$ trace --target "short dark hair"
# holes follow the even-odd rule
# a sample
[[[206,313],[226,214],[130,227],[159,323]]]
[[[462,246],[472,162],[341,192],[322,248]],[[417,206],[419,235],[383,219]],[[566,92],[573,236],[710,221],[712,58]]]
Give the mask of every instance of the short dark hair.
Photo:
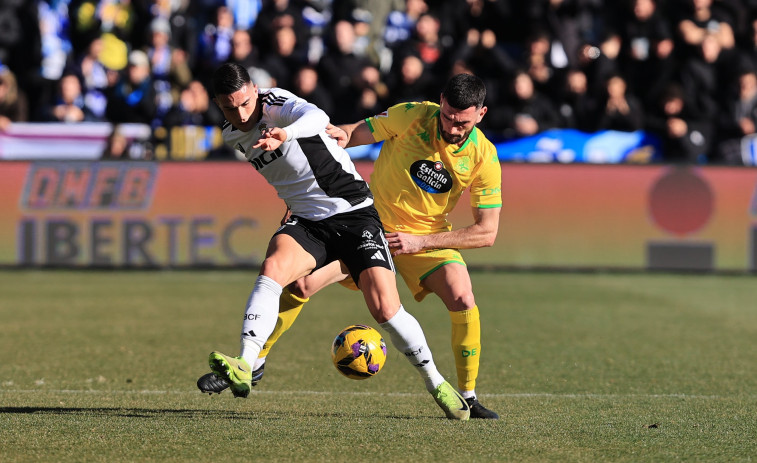
[[[442,93],[442,95],[448,104],[454,108],[460,110],[464,110],[470,107],[474,107],[477,109],[483,108],[486,95],[486,89],[482,80],[475,75],[464,73],[456,75],[449,79]]]
[[[249,73],[245,67],[235,63],[225,63],[215,70],[212,77],[212,88],[215,95],[223,94],[228,95],[240,90],[243,86],[252,82]]]

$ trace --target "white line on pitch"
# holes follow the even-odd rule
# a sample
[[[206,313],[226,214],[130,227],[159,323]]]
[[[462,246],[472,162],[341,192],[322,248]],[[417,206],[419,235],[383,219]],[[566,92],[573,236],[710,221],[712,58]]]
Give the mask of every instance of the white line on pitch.
[[[756,395],[736,396],[687,394],[679,393],[657,394],[611,394],[589,393],[580,394],[574,393],[548,393],[491,393],[479,394],[483,398],[544,398],[581,399],[616,399],[620,398],[657,399],[663,399],[678,398],[683,399],[714,400],[734,398],[747,399],[756,399]],[[113,394],[136,395],[199,395],[199,391],[135,390],[85,390],[65,389],[59,390],[37,389],[0,389],[0,394],[27,394],[31,393],[38,394],[42,393],[65,394],[81,394],[104,395]],[[301,390],[297,391],[253,391],[252,395],[337,395],[341,396],[350,395],[355,396],[372,395],[395,396],[401,397],[406,396],[423,396],[423,393],[379,392],[339,391],[312,391]]]

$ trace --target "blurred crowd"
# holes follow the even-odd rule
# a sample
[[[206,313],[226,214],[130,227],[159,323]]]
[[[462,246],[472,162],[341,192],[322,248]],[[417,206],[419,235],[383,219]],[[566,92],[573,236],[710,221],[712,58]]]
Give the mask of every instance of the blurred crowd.
[[[378,113],[391,104],[404,101],[436,100],[447,77],[460,72],[473,72],[487,82],[489,111],[480,127],[494,140],[516,139],[554,128],[572,128],[587,132],[646,130],[659,136],[665,161],[739,164],[741,139],[757,128],[757,0],[145,0],[1,0],[0,13],[0,131],[14,121],[107,121],[115,124],[133,122],[166,128],[183,125],[217,125],[223,121],[208,91],[211,73],[220,63],[232,61],[246,66],[259,87],[281,86],[322,107],[335,123],[350,122]]]

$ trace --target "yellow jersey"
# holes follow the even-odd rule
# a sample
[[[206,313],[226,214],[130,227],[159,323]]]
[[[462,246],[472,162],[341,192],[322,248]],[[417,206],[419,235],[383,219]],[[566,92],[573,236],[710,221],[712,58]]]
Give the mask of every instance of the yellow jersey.
[[[495,147],[476,126],[462,146],[449,144],[441,138],[440,115],[440,105],[430,102],[400,103],[379,114],[365,120],[377,142],[384,141],[371,176],[370,187],[375,199],[375,205],[387,232],[395,231],[416,234],[427,234],[449,231],[452,227],[447,218],[466,189],[470,188],[470,202],[472,207],[483,208],[501,207],[501,169]]]

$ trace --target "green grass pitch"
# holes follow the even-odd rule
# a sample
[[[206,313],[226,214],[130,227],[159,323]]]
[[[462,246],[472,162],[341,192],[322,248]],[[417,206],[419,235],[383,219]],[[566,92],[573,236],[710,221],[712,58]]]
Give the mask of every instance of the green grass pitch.
[[[386,367],[370,381],[352,381],[340,375],[330,362],[329,346],[340,329],[355,322],[374,325],[360,294],[335,285],[316,295],[270,354],[264,379],[247,400],[233,398],[228,392],[210,397],[196,391],[195,380],[207,371],[207,354],[213,350],[237,354],[243,307],[257,273],[253,271],[70,271],[0,270],[0,462],[294,461],[379,462],[566,462],[755,461],[757,452],[757,280],[752,276],[591,273],[473,272],[474,289],[482,315],[482,366],[477,388],[481,402],[503,415],[500,421],[448,422],[424,389],[420,377],[390,344]],[[455,384],[449,341],[449,316],[434,296],[417,304],[400,284],[404,305],[422,323],[439,369]]]

